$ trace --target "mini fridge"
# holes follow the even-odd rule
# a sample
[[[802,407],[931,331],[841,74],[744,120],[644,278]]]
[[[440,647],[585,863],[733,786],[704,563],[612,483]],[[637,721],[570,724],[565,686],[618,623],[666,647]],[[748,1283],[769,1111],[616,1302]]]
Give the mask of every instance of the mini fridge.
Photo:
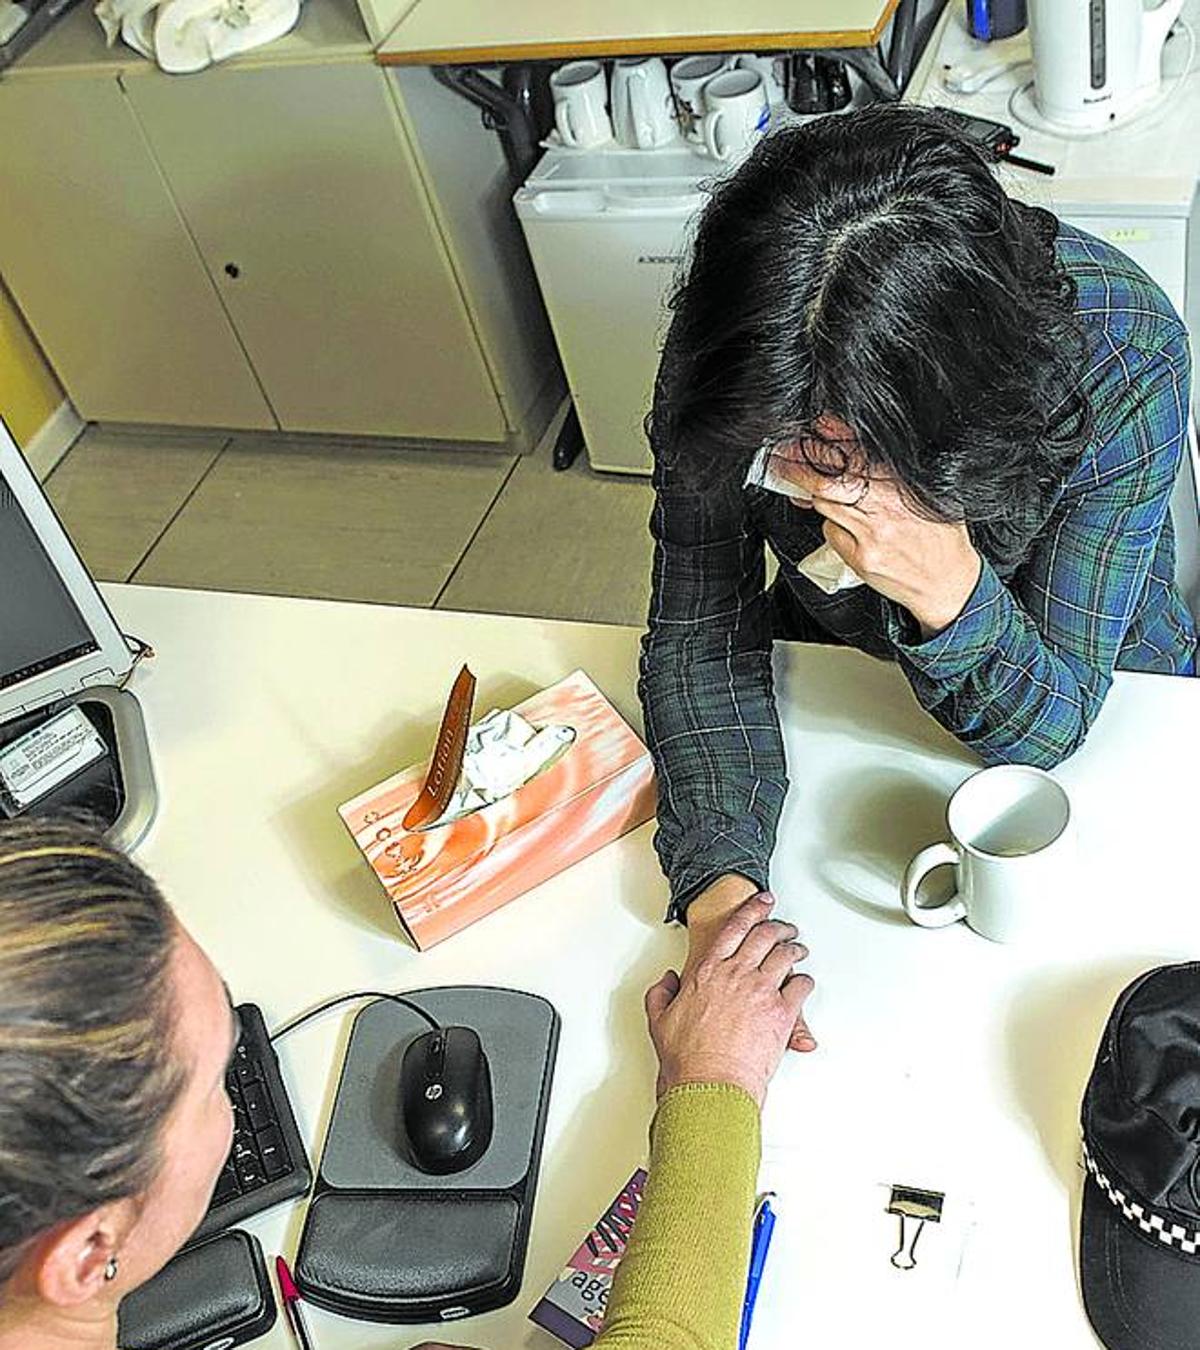
[[[527,240],[593,469],[611,472],[649,474],[652,464],[642,422],[649,409],[667,317],[665,301],[686,260],[690,229],[705,198],[701,185],[719,169],[681,141],[676,146],[649,151],[607,147],[589,151],[550,148],[514,197],[514,204]]]

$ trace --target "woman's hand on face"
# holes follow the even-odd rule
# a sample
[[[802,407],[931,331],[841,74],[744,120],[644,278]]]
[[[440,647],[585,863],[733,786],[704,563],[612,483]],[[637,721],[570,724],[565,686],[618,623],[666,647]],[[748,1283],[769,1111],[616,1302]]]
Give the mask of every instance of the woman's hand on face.
[[[792,924],[769,919],[773,900],[760,894],[742,903],[725,922],[699,960],[685,967],[682,977],[671,969],[647,992],[645,1003],[650,1032],[659,1060],[658,1095],[684,1082],[727,1083],[744,1088],[761,1106],[769,1082],[777,1068],[813,983],[810,975],[793,973],[794,965],[809,955]]]
[[[796,471],[796,482],[812,493],[811,507],[825,519],[824,535],[827,542],[867,585],[910,611],[927,640],[958,618],[978,582],[982,562],[963,523],[932,521],[914,512],[904,499],[894,479],[853,477],[831,480],[811,471]]]

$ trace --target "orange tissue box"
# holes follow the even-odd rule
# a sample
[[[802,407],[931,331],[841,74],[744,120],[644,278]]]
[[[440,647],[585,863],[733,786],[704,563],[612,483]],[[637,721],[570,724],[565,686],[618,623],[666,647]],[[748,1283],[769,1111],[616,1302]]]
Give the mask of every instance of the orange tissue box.
[[[413,765],[339,807],[339,814],[390,898],[402,927],[418,949],[427,949],[653,817],[656,800],[652,761],[643,743],[584,672],[577,671],[513,709],[534,728],[570,727],[575,739],[545,769],[502,798],[447,823],[409,832],[401,823],[424,783],[426,764]]]

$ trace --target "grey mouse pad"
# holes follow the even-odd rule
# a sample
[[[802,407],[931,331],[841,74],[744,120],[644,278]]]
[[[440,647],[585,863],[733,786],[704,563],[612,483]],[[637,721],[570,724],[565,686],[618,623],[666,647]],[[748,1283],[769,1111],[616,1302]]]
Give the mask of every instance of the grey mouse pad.
[[[355,1018],[320,1167],[322,1183],[341,1190],[435,1191],[442,1195],[455,1191],[508,1190],[526,1178],[538,1142],[539,1126],[556,1036],[556,1015],[551,1005],[536,995],[502,989],[471,986],[424,990],[404,994],[444,1025],[466,1025],[478,1034],[489,1062],[494,1100],[494,1126],[491,1144],[479,1161],[461,1172],[446,1176],[426,1175],[411,1164],[405,1154],[398,1093],[402,1057],[411,1042],[430,1029],[426,1021],[402,1005],[388,1001],[372,1003]]]

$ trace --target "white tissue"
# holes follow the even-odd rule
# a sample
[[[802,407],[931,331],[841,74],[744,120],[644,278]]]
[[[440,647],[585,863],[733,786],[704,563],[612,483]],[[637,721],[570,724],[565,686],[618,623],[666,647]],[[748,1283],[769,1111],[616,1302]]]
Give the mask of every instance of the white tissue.
[[[122,39],[126,44],[149,60],[156,60],[154,44],[155,10],[147,9],[144,13],[137,15],[126,15],[122,22],[120,33]]]
[[[829,544],[824,543],[796,564],[797,571],[824,592],[831,595],[840,591],[863,585],[863,581]],[[769,447],[764,446],[757,454],[751,464],[745,482],[745,486],[756,486],[802,502],[811,502],[813,495],[775,470]]]
[[[217,61],[272,41],[288,32],[299,18],[299,0],[169,0],[160,4],[154,32],[155,53],[159,66],[170,73],[194,73]]]
[[[159,0],[99,0],[93,11],[104,30],[107,43],[111,48],[118,36],[124,36],[124,27],[128,24],[131,30],[137,30],[146,16],[152,16]]]
[[[796,570],[827,594],[832,595],[864,584],[862,580],[829,543],[824,543],[796,564]]]
[[[436,826],[446,824],[502,799],[543,771],[571,745],[575,738],[574,728],[563,725],[553,725],[537,730],[513,710],[493,710],[469,728],[460,779],[444,813],[435,822]]]
[[[193,73],[230,56],[273,41],[287,33],[295,24],[300,14],[300,0],[97,0],[94,12],[103,27],[110,47],[119,34],[129,46],[171,73]]]

